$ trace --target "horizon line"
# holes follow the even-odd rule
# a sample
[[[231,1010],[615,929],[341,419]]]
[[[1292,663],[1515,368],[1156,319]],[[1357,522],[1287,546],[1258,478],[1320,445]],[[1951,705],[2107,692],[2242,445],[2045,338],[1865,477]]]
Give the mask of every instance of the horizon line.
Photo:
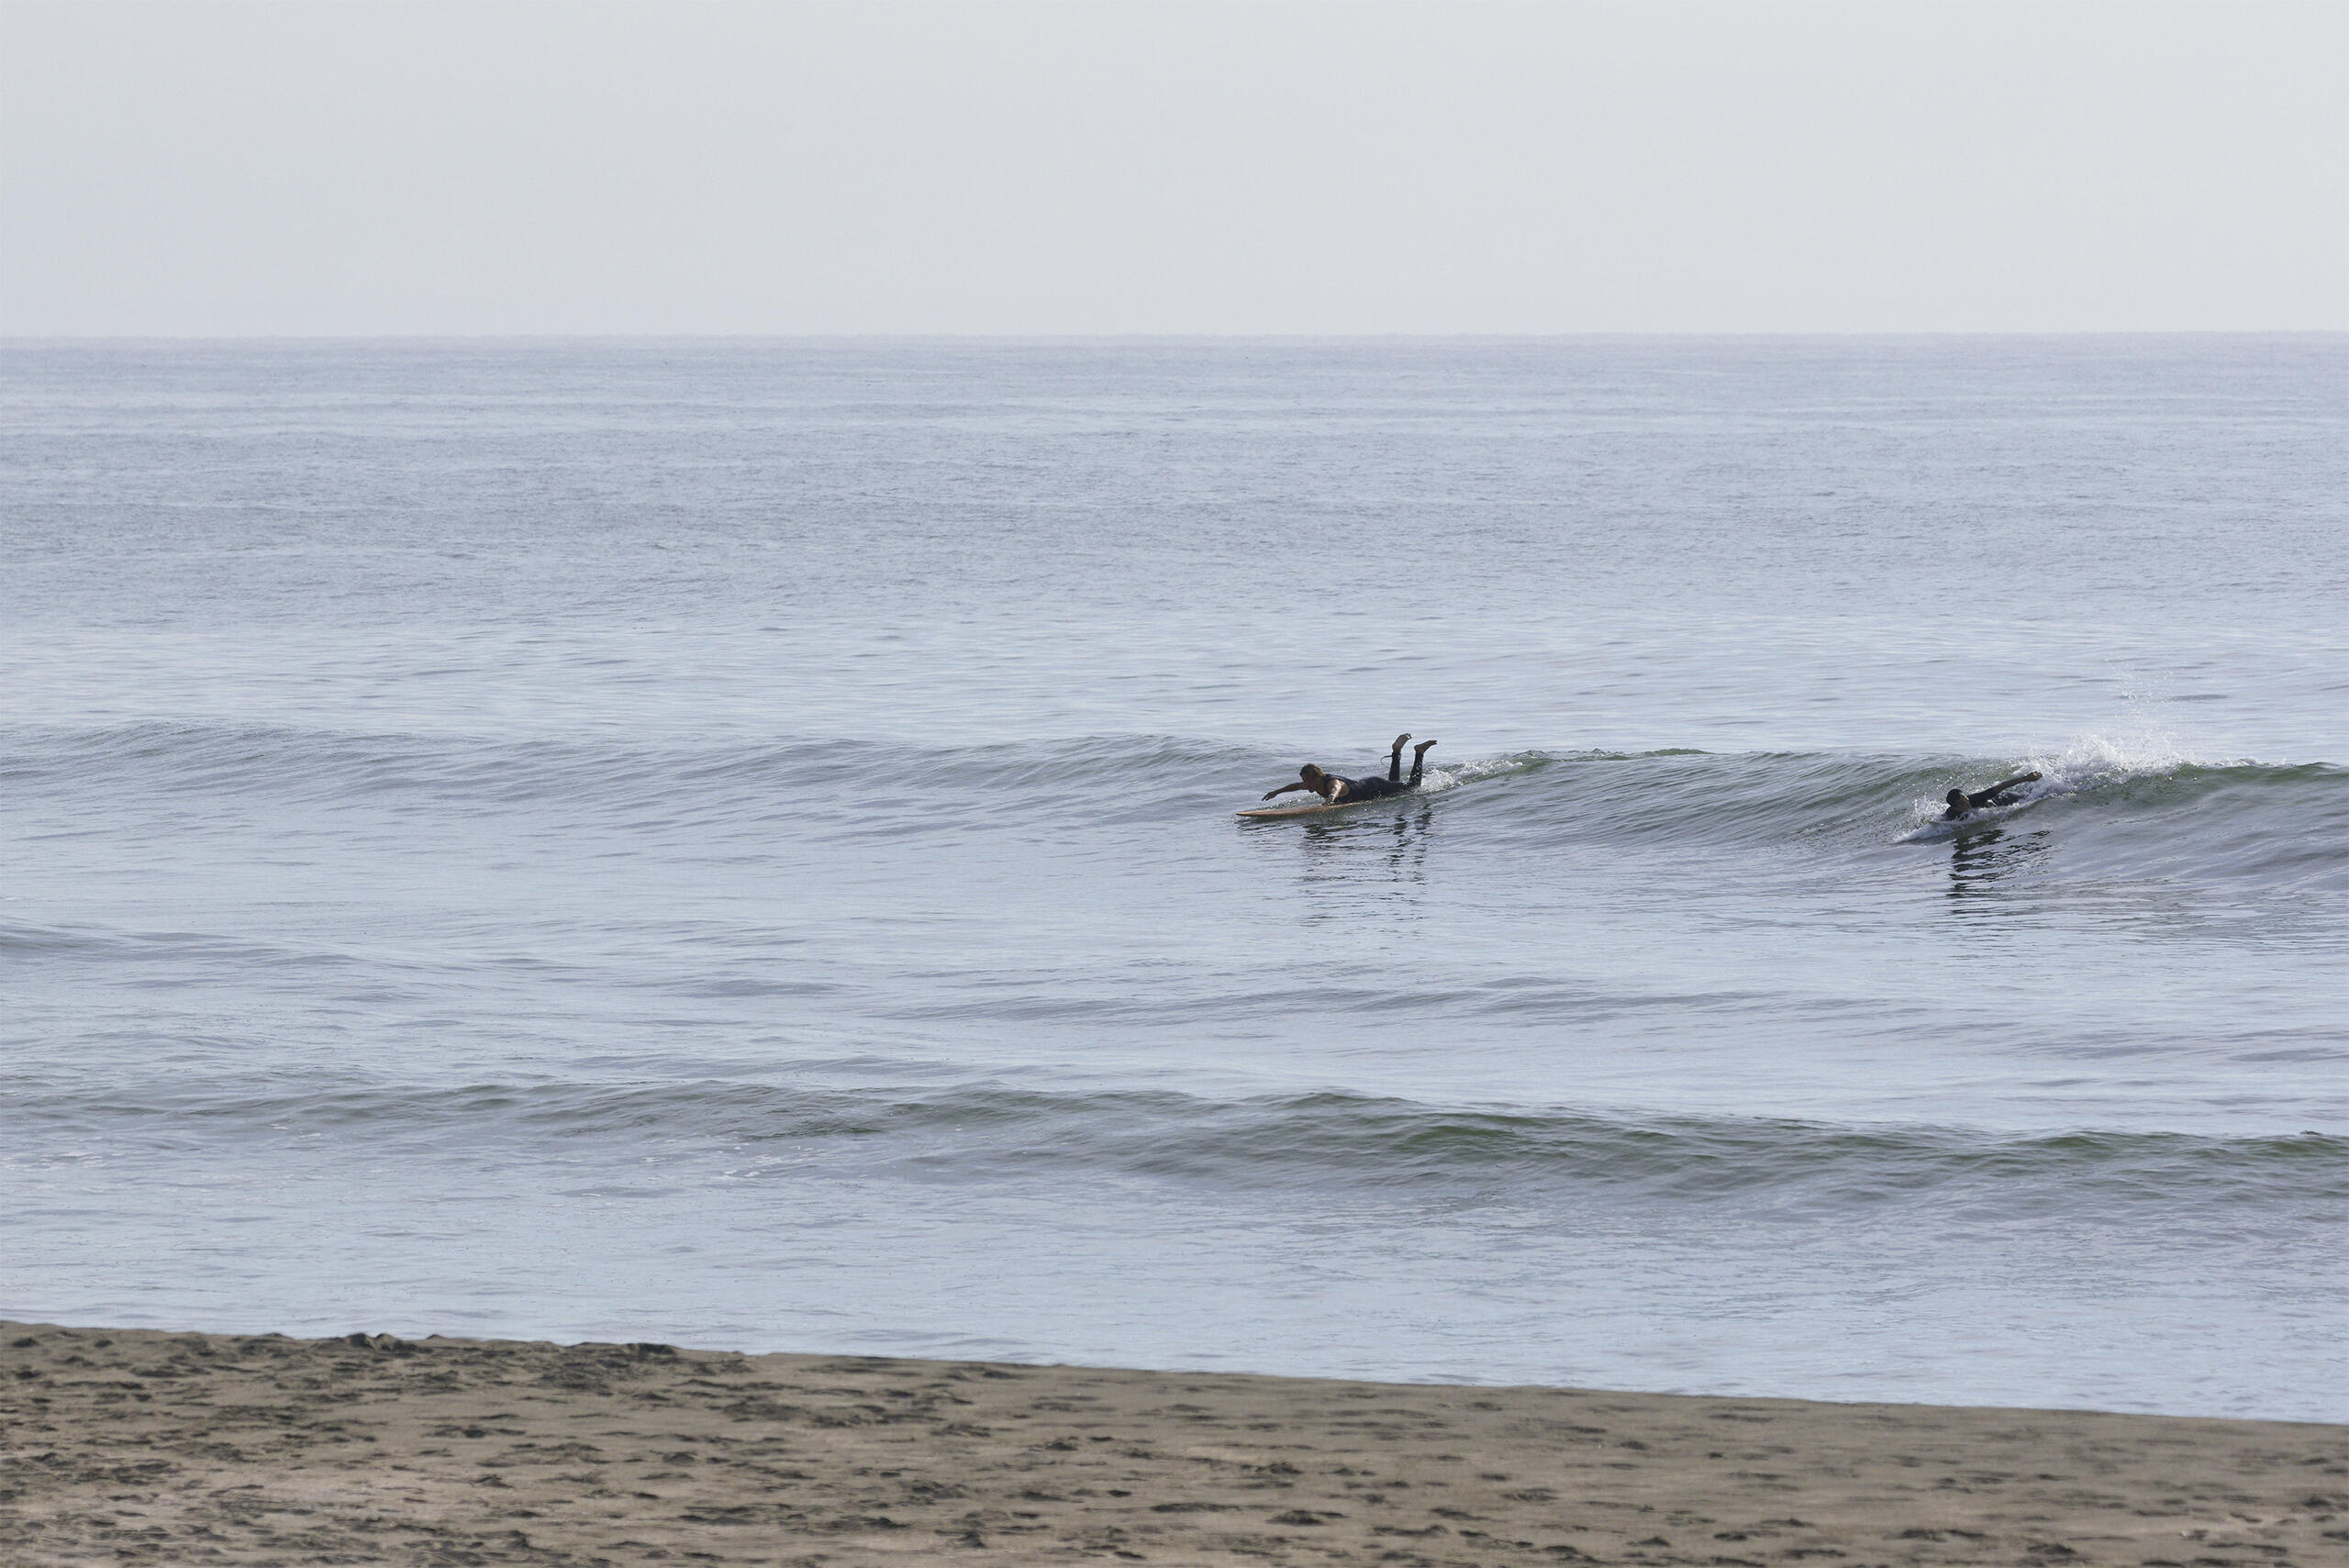
[[[950,341],[954,342],[1251,342],[1411,341],[1435,342],[1684,339],[1981,339],[2308,338],[2349,337],[2349,325],[2332,327],[2050,328],[1720,329],[1626,329],[1566,331],[1387,331],[1015,332],[1011,331],[477,332],[455,331],[183,333],[168,332],[74,333],[0,332],[0,344],[66,343],[540,342]]]

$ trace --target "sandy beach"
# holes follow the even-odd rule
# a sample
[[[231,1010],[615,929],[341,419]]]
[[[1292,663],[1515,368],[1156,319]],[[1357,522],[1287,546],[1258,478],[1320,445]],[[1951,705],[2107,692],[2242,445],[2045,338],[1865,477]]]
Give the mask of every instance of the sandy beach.
[[[233,1336],[5,1324],[0,1330],[0,1560],[9,1563],[789,1563],[1147,1562],[1168,1563],[1904,1563],[2335,1564],[2349,1562],[2349,1427],[2088,1413],[1863,1405],[801,1355],[736,1355],[659,1346]]]

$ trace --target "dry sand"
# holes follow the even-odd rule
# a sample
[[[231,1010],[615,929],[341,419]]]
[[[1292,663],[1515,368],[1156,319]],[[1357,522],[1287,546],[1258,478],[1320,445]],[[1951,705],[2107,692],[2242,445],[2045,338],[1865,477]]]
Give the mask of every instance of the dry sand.
[[[2148,1564],[2332,1567],[2349,1562],[2349,1427],[2059,1412],[1857,1405],[795,1355],[746,1356],[637,1346],[228,1336],[0,1325],[0,1563],[1239,1563]]]

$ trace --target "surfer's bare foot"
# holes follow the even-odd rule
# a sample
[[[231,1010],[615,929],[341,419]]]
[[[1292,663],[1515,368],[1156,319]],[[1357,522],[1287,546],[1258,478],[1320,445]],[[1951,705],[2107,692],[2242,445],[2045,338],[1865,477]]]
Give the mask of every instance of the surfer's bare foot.
[[[1412,739],[1408,731],[1396,737],[1390,751],[1398,753],[1407,743]]]
[[[1416,761],[1423,757],[1425,751],[1439,743],[1435,740],[1429,740],[1419,743],[1414,749],[1414,756]],[[1403,740],[1408,740],[1407,735]]]

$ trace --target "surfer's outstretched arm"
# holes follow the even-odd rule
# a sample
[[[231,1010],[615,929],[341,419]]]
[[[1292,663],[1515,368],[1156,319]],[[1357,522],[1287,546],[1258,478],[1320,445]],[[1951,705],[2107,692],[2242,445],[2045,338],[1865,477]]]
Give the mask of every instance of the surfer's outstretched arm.
[[[1402,748],[1412,739],[1408,731],[1395,738],[1390,752],[1390,764],[1387,778],[1389,783],[1401,783],[1400,758]]]
[[[1439,742],[1432,740],[1420,742],[1414,750],[1414,760],[1408,782],[1414,788],[1421,783],[1425,751]]]
[[[2034,771],[1996,784],[1984,790],[1968,793],[1967,798],[1970,805],[1977,807],[1990,804],[1996,797],[2008,789],[2039,780],[2043,775]]]
[[[1273,799],[1278,795],[1294,791],[1315,791],[1316,785],[1301,779],[1275,789],[1266,792],[1261,798],[1266,801]]]

